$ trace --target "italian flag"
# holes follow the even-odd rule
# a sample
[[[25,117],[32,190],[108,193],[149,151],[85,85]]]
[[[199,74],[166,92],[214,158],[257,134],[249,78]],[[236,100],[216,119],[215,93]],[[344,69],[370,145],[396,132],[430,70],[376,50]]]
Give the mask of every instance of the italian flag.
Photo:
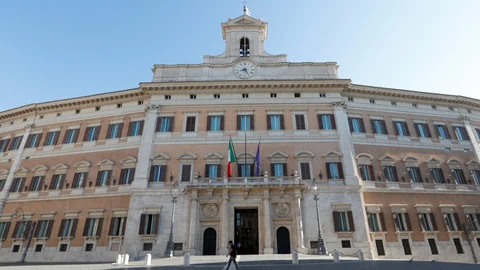
[[[236,163],[237,159],[236,160],[236,155],[233,143],[231,136],[229,140],[228,151],[228,160],[227,171],[227,175],[228,177],[232,177],[232,163]]]

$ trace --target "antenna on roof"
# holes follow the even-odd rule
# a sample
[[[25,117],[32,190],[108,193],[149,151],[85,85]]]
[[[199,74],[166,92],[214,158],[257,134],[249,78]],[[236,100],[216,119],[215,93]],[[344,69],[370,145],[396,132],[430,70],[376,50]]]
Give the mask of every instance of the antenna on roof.
[[[244,7],[244,9],[243,10],[245,15],[251,16],[251,13],[248,8],[247,5],[248,2],[245,0],[243,1]]]

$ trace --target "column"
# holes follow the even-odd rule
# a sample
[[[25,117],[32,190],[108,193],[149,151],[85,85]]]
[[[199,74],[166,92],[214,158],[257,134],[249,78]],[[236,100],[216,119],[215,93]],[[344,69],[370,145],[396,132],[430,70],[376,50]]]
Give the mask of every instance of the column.
[[[355,153],[351,137],[351,134],[348,122],[348,117],[346,111],[346,105],[342,102],[333,102],[335,119],[337,128],[337,132],[339,137],[339,142],[340,152],[343,157],[343,166],[345,178],[345,185],[352,185],[356,186],[360,185],[357,166],[356,165],[356,160]]]
[[[35,127],[36,126],[32,123],[25,126],[25,128],[22,140],[20,145],[17,151],[15,156],[12,160],[12,164],[10,168],[9,172],[7,176],[6,182],[3,189],[0,193],[0,215],[3,211],[3,208],[6,201],[8,197],[9,190],[14,178],[15,173],[19,168],[20,167],[23,154],[28,136],[29,136],[31,129]]]
[[[295,192],[294,202],[296,210],[295,219],[296,230],[297,240],[297,250],[300,252],[305,252],[307,251],[304,245],[304,241],[303,222],[303,217],[301,205],[301,192],[298,188]]]
[[[230,217],[228,215],[228,199],[229,201],[228,193],[228,189],[224,189],[223,191],[222,200],[222,216],[221,225],[221,244],[220,255],[224,255],[228,254],[228,241],[230,240],[235,241],[232,239],[228,239],[229,236],[228,229]]]
[[[480,162],[480,145],[478,141],[477,140],[477,135],[475,131],[471,125],[470,118],[467,116],[462,116],[461,118],[463,121],[467,132],[469,136],[471,141],[474,148],[474,154],[477,162]]]
[[[197,190],[193,190],[191,196],[191,209],[190,222],[190,226],[188,242],[188,251],[191,255],[195,255],[196,254],[196,250],[195,243],[197,231],[198,207],[198,199]]]
[[[146,116],[144,122],[144,127],[143,134],[141,140],[138,154],[138,158],[137,167],[135,171],[135,177],[132,186],[135,189],[144,189],[148,187],[148,176],[150,163],[150,159],[152,154],[153,146],[153,142],[155,135],[155,129],[157,117],[157,113],[160,106],[155,104],[148,104],[146,110]]]
[[[269,193],[269,190],[265,190],[263,199],[264,207],[263,205],[264,211],[264,226],[265,230],[264,233],[265,237],[264,248],[263,254],[273,254],[272,242],[271,221],[271,212],[270,214],[271,205]]]

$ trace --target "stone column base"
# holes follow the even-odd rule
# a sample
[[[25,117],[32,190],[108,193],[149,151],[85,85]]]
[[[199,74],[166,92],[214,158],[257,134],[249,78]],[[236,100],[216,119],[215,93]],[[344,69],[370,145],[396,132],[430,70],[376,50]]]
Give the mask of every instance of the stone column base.
[[[228,253],[228,248],[224,247],[224,248],[219,249],[219,255],[227,255]]]
[[[264,248],[263,250],[263,254],[273,254],[273,248]]]

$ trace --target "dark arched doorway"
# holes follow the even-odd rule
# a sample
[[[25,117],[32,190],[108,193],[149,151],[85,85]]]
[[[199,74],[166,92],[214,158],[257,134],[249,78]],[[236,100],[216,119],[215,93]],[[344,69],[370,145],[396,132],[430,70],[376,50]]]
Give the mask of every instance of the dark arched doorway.
[[[290,239],[289,230],[285,227],[281,227],[277,229],[277,253],[280,254],[289,254],[291,253],[290,244]]]
[[[203,255],[216,255],[216,243],[217,239],[216,230],[212,228],[208,228],[204,231],[203,242]]]

